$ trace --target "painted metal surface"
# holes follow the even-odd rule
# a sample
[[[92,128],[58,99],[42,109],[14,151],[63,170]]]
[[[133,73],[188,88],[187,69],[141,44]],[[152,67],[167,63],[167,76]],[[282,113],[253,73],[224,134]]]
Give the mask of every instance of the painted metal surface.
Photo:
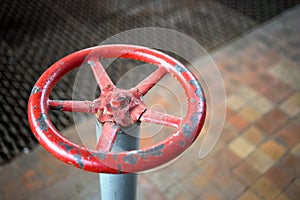
[[[100,185],[100,192],[102,200],[135,200],[137,196],[137,173],[119,174],[115,174],[99,173]],[[126,128],[122,128],[122,130],[118,130],[116,138],[114,145],[109,151],[117,152],[126,150],[127,151],[139,149],[140,141],[139,142],[140,127],[138,123]],[[96,122],[96,127],[97,139],[99,139],[107,132],[103,128],[98,120]]]
[[[85,170],[100,173],[132,173],[147,170],[163,164],[171,160],[179,155],[190,146],[199,134],[204,124],[206,112],[206,104],[203,91],[198,81],[188,69],[178,61],[165,54],[158,51],[143,47],[128,45],[105,45],[90,48],[76,52],[65,57],[58,61],[45,71],[38,80],[33,88],[28,104],[28,117],[31,129],[41,145],[57,158],[64,162]],[[96,149],[91,149],[75,144],[63,137],[53,125],[48,116],[49,110],[58,110],[76,112],[82,112],[95,114],[99,121],[103,123],[104,135],[107,138],[100,138]],[[182,86],[187,97],[188,109],[186,116],[182,118],[147,109],[146,105],[142,102],[142,96],[158,82],[167,72],[176,78]],[[95,76],[98,85],[101,90],[101,96],[93,101],[70,101],[50,100],[49,97],[52,90],[58,80],[68,72],[78,67],[84,63],[88,63]],[[114,152],[110,151],[115,141],[115,135],[120,127],[124,126],[128,126],[141,121],[145,121],[178,128],[169,137],[154,145],[142,149],[118,152]],[[159,68],[156,71],[135,87],[129,90],[124,90],[116,87],[112,82],[105,71],[99,60],[105,58],[125,58],[138,60],[153,64]]]

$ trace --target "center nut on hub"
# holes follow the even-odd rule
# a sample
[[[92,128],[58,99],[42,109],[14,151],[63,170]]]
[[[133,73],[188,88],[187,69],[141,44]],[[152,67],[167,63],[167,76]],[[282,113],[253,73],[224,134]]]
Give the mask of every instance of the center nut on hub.
[[[140,96],[135,96],[130,91],[118,88],[114,88],[114,89],[106,94],[101,95],[100,103],[100,107],[96,115],[99,121],[103,123],[107,121],[114,121],[119,125],[124,127],[129,126],[138,121],[140,117],[146,110],[146,106],[144,102],[142,102]]]

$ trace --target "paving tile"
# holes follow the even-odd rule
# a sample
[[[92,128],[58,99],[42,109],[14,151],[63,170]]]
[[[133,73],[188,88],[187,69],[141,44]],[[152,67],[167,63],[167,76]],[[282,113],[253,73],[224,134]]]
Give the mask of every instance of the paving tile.
[[[229,173],[233,167],[234,166],[239,162],[240,162],[240,158],[228,149],[224,148],[222,149],[212,156],[211,156],[209,160],[201,166],[202,172],[203,175],[209,180],[214,180],[219,177],[221,177]]]
[[[276,142],[277,141],[272,140],[268,140],[260,146],[260,150],[266,154],[267,155],[274,160],[277,160],[281,158],[282,156],[286,151],[285,147],[284,147]]]
[[[300,142],[297,142],[299,143],[295,146],[294,147],[291,152],[292,154],[300,159]]]
[[[231,94],[231,95],[227,97],[226,102],[227,106],[233,110],[234,111],[239,111],[245,103],[245,100],[241,97],[235,94]]]
[[[269,135],[275,135],[275,130],[276,130],[282,126],[288,119],[288,116],[281,111],[277,109],[273,109],[273,110],[269,112],[260,119],[257,121],[256,125]]]
[[[274,162],[275,161],[263,152],[258,149],[257,148],[247,159],[248,163],[256,170],[261,174],[265,173],[267,171],[273,166]]]
[[[292,200],[286,193],[282,193],[275,199],[278,200]]]
[[[224,199],[235,199],[244,191],[246,187],[243,183],[239,181],[231,174],[228,174],[216,180],[216,184],[220,189],[222,193]]]
[[[238,132],[241,131],[249,126],[249,122],[245,119],[239,114],[236,114],[236,115],[229,119],[228,122],[229,124],[235,128]]]
[[[229,149],[233,152],[238,156],[243,159],[249,155],[255,149],[255,145],[244,137],[243,136],[239,136],[229,143]]]
[[[286,186],[290,184],[290,183],[293,179],[294,178],[292,174],[288,173],[286,168],[284,168],[279,165],[275,165],[270,169],[268,171],[265,175],[266,178],[270,181],[276,185],[281,188],[285,188]]]
[[[267,199],[275,199],[275,197],[279,195],[281,190],[280,189],[280,188],[275,185],[267,179],[264,177],[262,177],[250,188],[259,194],[262,198]]]
[[[300,112],[300,92],[297,92],[285,100],[280,106],[280,110],[281,110],[288,115],[288,116],[293,117],[299,114]],[[300,80],[300,77],[299,78]]]
[[[223,200],[225,199],[223,194],[222,193],[222,192],[218,187],[213,184],[212,183],[211,187],[210,187],[204,192],[197,196],[198,197],[194,199],[197,200],[195,199],[207,200]]]
[[[298,176],[298,179],[297,179],[291,184],[287,187],[285,191],[291,198],[295,199],[299,199],[300,195],[300,179]]]
[[[256,78],[249,83],[252,88],[256,90],[257,90],[257,92],[261,93],[261,94],[269,88],[270,88],[272,84],[276,81],[276,78],[273,76],[267,73],[258,73],[257,75],[256,73]]]
[[[298,89],[300,89],[300,69],[297,64],[292,61],[288,59],[283,59],[270,68],[270,73],[274,76],[278,78],[282,81],[289,85],[291,87],[297,90]]]
[[[226,123],[225,124],[221,134],[221,138],[220,139],[224,142],[226,143],[233,139],[237,134],[238,136],[238,133],[234,127],[233,129],[233,127]]]
[[[139,194],[142,198],[140,199],[151,199],[164,200],[165,198],[164,194],[161,192],[153,182],[146,178],[146,176],[140,175],[138,178],[138,184],[137,189],[140,194]]]
[[[265,138],[265,136],[262,130],[261,130],[255,126],[254,125],[252,126],[243,133],[244,137],[246,138],[254,144],[257,145],[261,143]]]
[[[251,105],[256,108],[256,111],[259,111],[261,115],[262,115],[268,112],[273,108],[274,104],[261,95],[259,95],[249,103],[251,104]]]
[[[244,161],[234,168],[233,173],[235,174],[243,181],[249,186],[253,184],[260,176],[260,174],[248,161]]]
[[[186,181],[180,181],[179,183],[174,185],[171,187],[165,192],[164,193],[165,198],[162,199],[174,200],[172,199],[180,200],[191,199],[195,199],[195,192],[192,190],[196,189],[195,190],[199,188],[193,188],[192,184]],[[150,199],[157,199],[150,196],[149,200]]]
[[[240,111],[240,115],[244,118],[249,122],[252,123],[254,122],[262,116],[262,114],[257,108],[250,104],[249,106],[249,104],[247,105]]]
[[[284,146],[288,148],[291,148],[297,144],[300,140],[300,136],[299,132],[300,128],[300,118],[297,118],[292,121],[289,121],[286,126],[280,129],[277,134],[275,138],[276,142],[277,141]]]
[[[279,164],[280,167],[284,169],[289,169],[285,171],[291,175],[291,176],[296,177],[300,176],[300,159],[291,154],[286,154],[288,155],[285,155]]]
[[[258,92],[256,91],[250,87],[246,85],[241,85],[235,92],[242,98],[247,101],[251,100],[255,98],[260,94],[256,93]]]
[[[242,194],[238,199],[239,200],[260,200],[261,198],[255,194],[255,193],[250,190],[248,190]]]
[[[278,80],[269,87],[266,90],[262,91],[262,95],[271,102],[275,104],[279,103],[280,102],[284,99],[289,95],[292,93],[293,89],[286,84],[279,80]]]

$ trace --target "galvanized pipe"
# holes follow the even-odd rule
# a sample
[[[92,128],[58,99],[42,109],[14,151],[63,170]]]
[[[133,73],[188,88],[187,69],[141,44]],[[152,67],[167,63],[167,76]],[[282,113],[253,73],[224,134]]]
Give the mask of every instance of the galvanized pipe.
[[[125,174],[110,174],[100,173],[99,175],[101,200],[136,200],[137,177],[137,173]],[[140,127],[137,123],[127,127],[123,128],[118,132],[116,140],[112,149],[112,151],[117,152],[124,151],[135,150],[139,148],[139,141]],[[102,127],[100,122],[96,118],[96,125],[97,141],[102,133]]]

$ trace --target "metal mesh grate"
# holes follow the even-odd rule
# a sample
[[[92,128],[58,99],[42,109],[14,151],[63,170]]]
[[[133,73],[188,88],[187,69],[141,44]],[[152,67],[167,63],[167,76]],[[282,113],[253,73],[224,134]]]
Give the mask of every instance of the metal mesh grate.
[[[121,3],[117,1],[79,0],[75,1],[71,0],[62,1],[56,0],[34,0],[30,1],[2,0],[0,10],[0,109],[0,164],[6,163],[18,155],[31,149],[36,145],[36,141],[28,126],[27,117],[27,101],[32,86],[45,69],[61,57],[80,49],[96,45],[103,40],[122,31],[138,27],[145,27],[154,26],[170,28],[185,33],[198,41],[205,48],[210,51],[224,44],[259,23],[297,4],[299,1],[275,1],[269,4],[259,1],[223,1],[196,1],[188,0],[184,1],[162,0],[149,1],[137,0],[132,0]],[[75,73],[71,73],[61,81],[52,94],[53,99],[70,99],[71,97]],[[52,112],[51,118],[59,130],[65,128],[73,123],[72,115],[66,113]],[[110,70],[110,76],[116,81],[127,68]]]

